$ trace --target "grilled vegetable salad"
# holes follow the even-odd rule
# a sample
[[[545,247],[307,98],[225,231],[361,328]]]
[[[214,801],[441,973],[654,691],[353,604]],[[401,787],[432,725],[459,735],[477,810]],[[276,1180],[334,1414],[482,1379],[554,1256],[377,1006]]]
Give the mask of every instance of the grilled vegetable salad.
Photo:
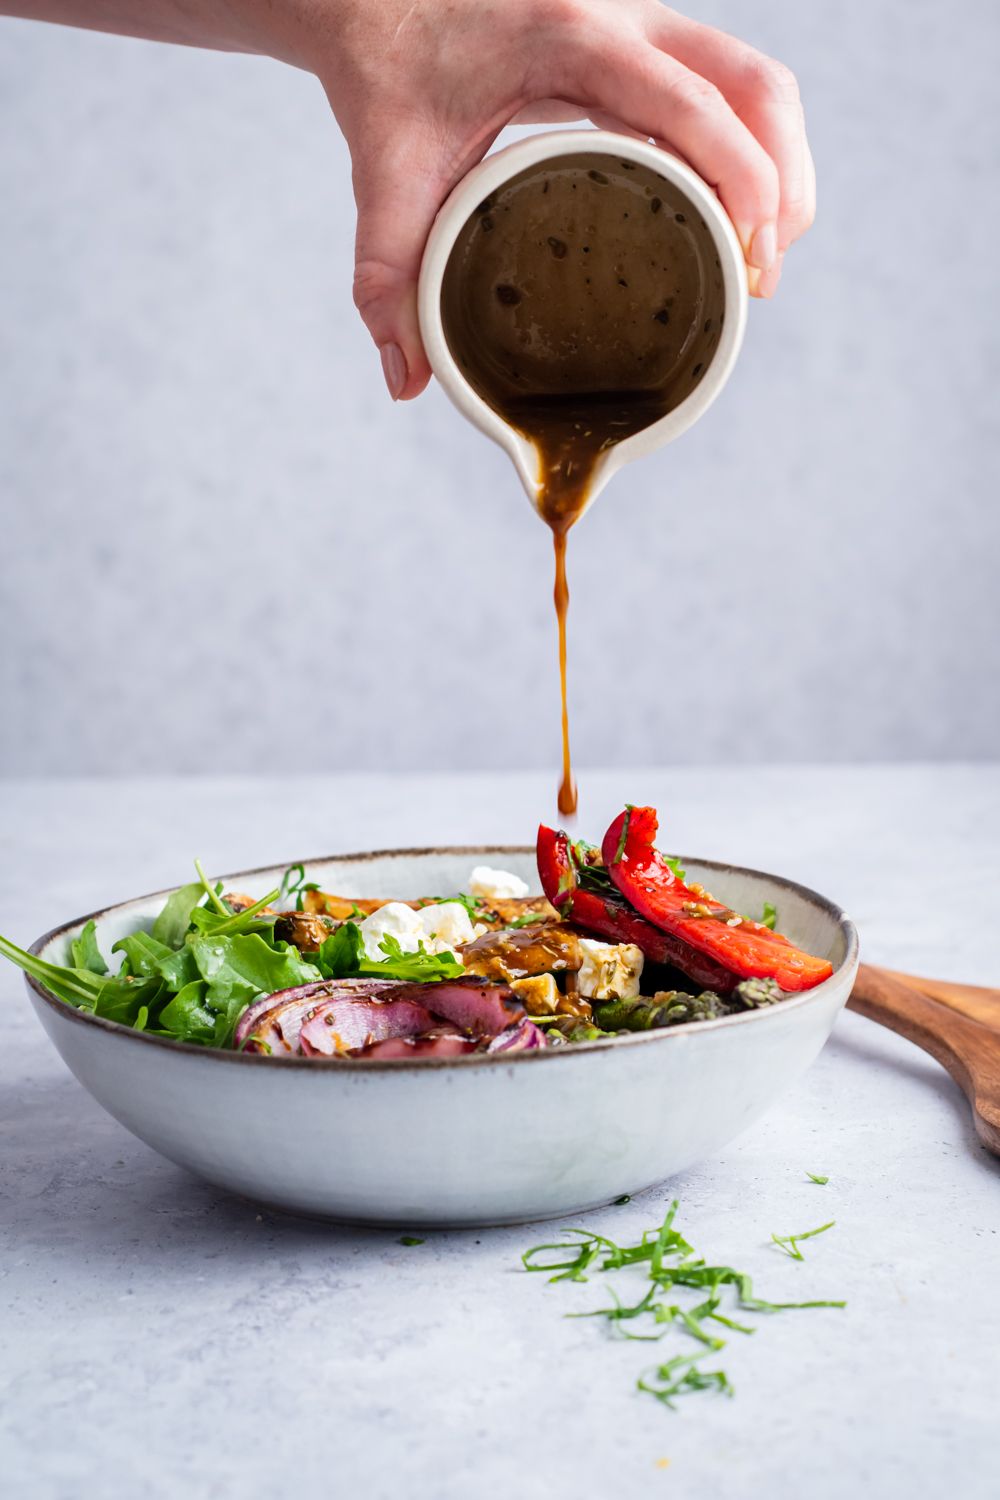
[[[172,893],[150,930],[130,934],[113,945],[121,963],[114,973],[100,950],[92,921],[72,943],[68,966],[53,965],[0,938],[0,952],[66,1003],[140,1030],[181,1041],[280,1057],[394,1060],[540,1049],[721,1017],[766,1006],[819,984],[833,972],[830,963],[798,950],[775,929],[776,912],[769,906],[758,920],[725,907],[655,847],[658,814],[650,807],[627,807],[609,828],[599,848],[542,825],[536,847],[542,895],[508,872],[478,866],[461,895],[408,901],[363,899],[323,892],[294,866],[279,887],[258,901],[209,882],[197,862],[198,880]]]

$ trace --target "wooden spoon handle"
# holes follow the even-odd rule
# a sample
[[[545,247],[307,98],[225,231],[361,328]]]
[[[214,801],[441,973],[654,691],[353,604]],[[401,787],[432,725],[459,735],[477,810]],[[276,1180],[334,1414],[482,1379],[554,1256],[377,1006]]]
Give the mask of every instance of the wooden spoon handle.
[[[946,1007],[895,975],[871,966],[861,965],[849,1003],[850,1008],[891,1029],[928,1052],[945,1067],[971,1103],[978,1139],[992,1152],[1000,1156],[1000,1031]]]
[[[953,1010],[971,1019],[996,1028],[1000,1028],[1000,991],[979,986],[968,985],[911,975],[888,969],[880,969],[879,972],[915,989]]]

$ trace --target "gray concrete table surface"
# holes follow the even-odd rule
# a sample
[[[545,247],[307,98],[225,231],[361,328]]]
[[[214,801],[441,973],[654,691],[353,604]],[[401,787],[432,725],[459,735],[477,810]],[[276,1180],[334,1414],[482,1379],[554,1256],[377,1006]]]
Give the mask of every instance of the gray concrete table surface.
[[[655,1357],[690,1347],[679,1332],[657,1346],[612,1339],[603,1321],[562,1316],[607,1303],[601,1281],[554,1286],[520,1271],[520,1253],[559,1225],[427,1234],[421,1246],[401,1247],[397,1234],[282,1218],[209,1187],[157,1156],[102,1112],[66,1071],[31,1014],[18,973],[0,971],[0,1492],[9,1497],[439,1497],[788,1497],[996,1496],[1000,1479],[1000,1167],[977,1143],[959,1090],[930,1058],[874,1024],[846,1013],[820,1059],[762,1121],[713,1159],[625,1204],[587,1215],[587,1225],[626,1240],[658,1222],[671,1195],[681,1198],[680,1225],[704,1254],[754,1272],[760,1292],[776,1300],[844,1296],[847,1309],[758,1316],[753,1337],[733,1333],[719,1359],[737,1394],[689,1396],[672,1412],[635,1390],[635,1378]],[[980,766],[598,772],[583,776],[580,829],[596,835],[623,800],[657,802],[668,847],[782,872],[834,896],[856,917],[869,959],[971,982],[1000,983],[1000,768]],[[186,878],[195,854],[216,871],[368,847],[531,839],[538,817],[551,815],[552,778],[531,774],[0,783],[0,930],[22,943],[61,918]],[[804,1229],[837,1220],[797,1264],[769,1244],[770,1233]],[[531,1121],[511,1121],[531,1146]]]

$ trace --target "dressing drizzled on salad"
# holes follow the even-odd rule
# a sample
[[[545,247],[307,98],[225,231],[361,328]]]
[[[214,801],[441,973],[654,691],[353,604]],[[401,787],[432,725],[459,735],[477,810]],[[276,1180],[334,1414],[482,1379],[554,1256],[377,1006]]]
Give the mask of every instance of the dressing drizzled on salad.
[[[29,953],[0,936],[0,952],[59,1000],[97,1016],[166,1039],[275,1057],[384,1062],[539,1050],[722,1018],[765,1007],[820,983],[833,972],[829,961],[802,952],[776,930],[773,907],[756,918],[720,903],[655,848],[657,818],[654,809],[634,807],[615,818],[599,848],[542,825],[536,849],[540,893],[512,873],[477,866],[460,894],[375,899],[323,891],[296,865],[275,889],[256,900],[203,877],[173,893],[152,925],[120,937],[109,955],[102,952],[93,920],[70,940],[63,964]]]
[[[567,697],[566,619],[569,599],[566,571],[567,534],[585,507],[601,454],[675,409],[698,384],[716,347],[724,317],[722,277],[711,236],[700,214],[677,188],[644,165],[594,152],[558,158],[518,174],[479,206],[457,237],[443,280],[442,321],[451,352],[477,394],[536,447],[539,464],[538,511],[553,532],[556,572],[554,595],[558,622],[563,766],[557,806],[565,816],[576,811],[577,797],[571,762]]]

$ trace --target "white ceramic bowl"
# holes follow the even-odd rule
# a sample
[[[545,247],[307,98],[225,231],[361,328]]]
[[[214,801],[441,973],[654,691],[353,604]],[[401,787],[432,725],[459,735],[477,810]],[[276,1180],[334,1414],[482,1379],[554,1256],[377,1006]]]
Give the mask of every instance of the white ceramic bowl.
[[[444,273],[457,237],[476,206],[524,169],[567,156],[589,153],[633,161],[646,166],[674,185],[703,217],[718,254],[723,281],[725,322],[707,368],[693,391],[663,418],[606,451],[598,462],[586,501],[588,507],[613,475],[625,464],[675,439],[703,415],[721,391],[733,369],[744,336],[748,302],[746,263],[734,228],[714,191],[690,168],[665,151],[645,141],[605,131],[578,129],[541,133],[521,140],[485,158],[457,185],[439,211],[425,247],[419,283],[418,308],[423,343],[434,374],[457,409],[508,453],[531,501],[536,504],[540,486],[537,455],[531,442],[505,422],[468,383],[449,347],[442,322],[441,296]]]
[[[686,858],[685,867],[735,909],[757,913],[767,898],[777,903],[782,930],[803,947],[835,964],[832,978],[799,997],[744,1015],[539,1052],[396,1062],[326,1062],[215,1051],[149,1036],[73,1009],[28,981],[37,1015],[68,1066],[93,1097],[130,1131],[177,1164],[229,1190],[288,1211],[348,1220],[401,1225],[469,1225],[525,1221],[587,1209],[660,1181],[714,1152],[756,1119],[819,1052],[850,992],[859,960],[855,927],[835,905],[804,887],[762,873]],[[514,870],[538,888],[533,851],[519,847],[398,851],[344,856],[307,863],[308,877],[343,895],[412,897],[463,889],[473,865],[484,862]],[[124,934],[149,926],[167,894],[161,891],[94,914],[104,953]],[[60,963],[87,918],[80,918],[39,939],[32,950]],[[283,869],[276,867],[227,877],[226,887],[261,895],[278,883]]]

